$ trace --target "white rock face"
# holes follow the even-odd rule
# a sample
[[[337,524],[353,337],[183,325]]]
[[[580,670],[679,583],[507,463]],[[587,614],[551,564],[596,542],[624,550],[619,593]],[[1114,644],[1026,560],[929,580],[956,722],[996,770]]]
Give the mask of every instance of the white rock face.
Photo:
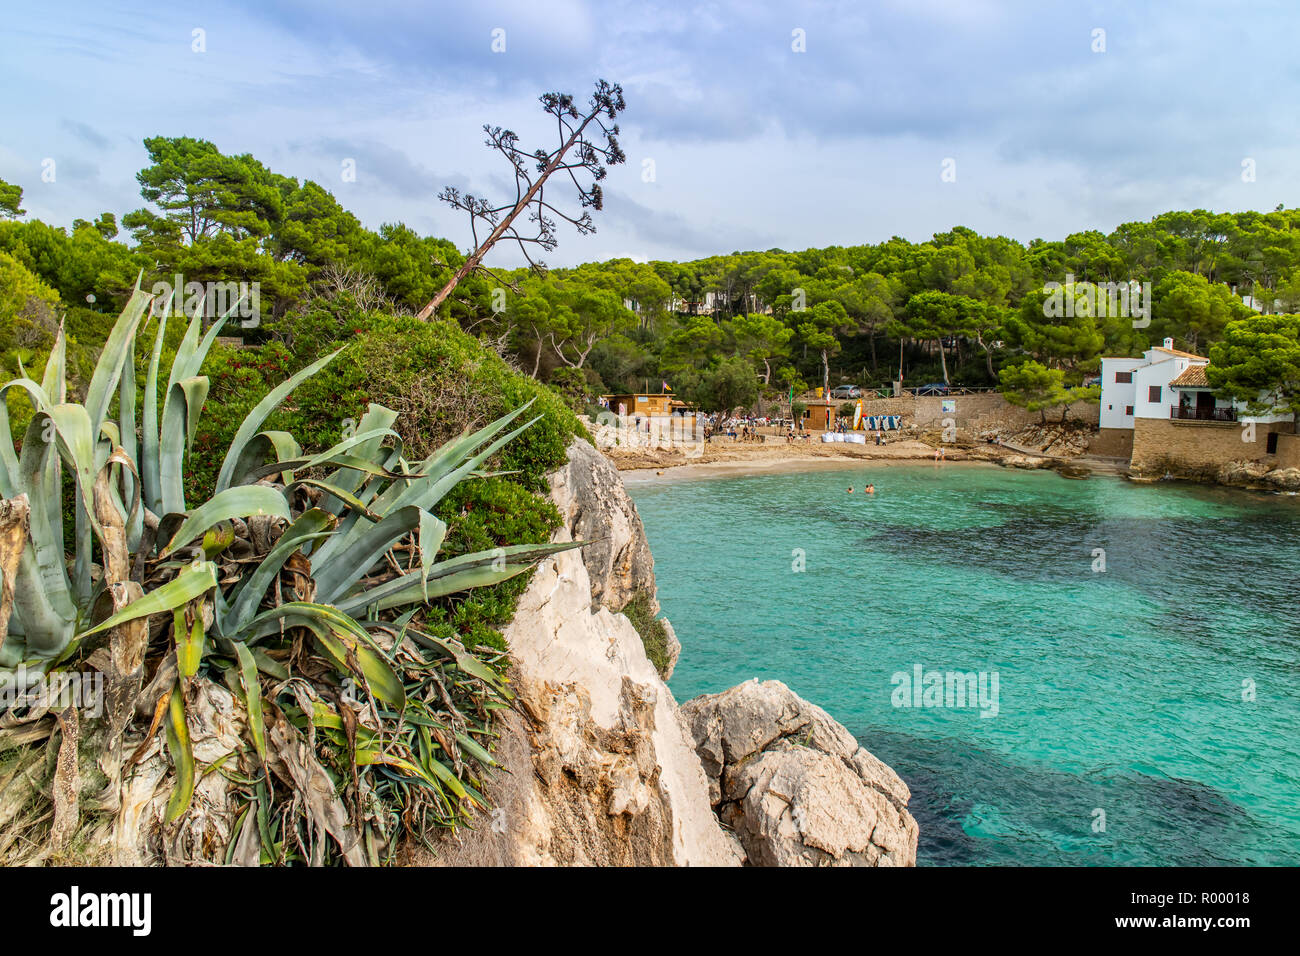
[[[505,634],[511,651],[515,688],[524,718],[512,713],[504,719],[498,756],[508,773],[498,775],[489,791],[497,815],[448,840],[436,862],[520,865],[739,865],[742,853],[712,812],[705,775],[670,691],[655,671],[631,622],[607,605],[623,606],[645,588],[655,609],[653,567],[639,518],[614,468],[586,442],[575,442],[570,451],[570,465],[552,477],[553,497],[566,521],[553,540],[605,538],[600,547],[563,552],[540,563]]]
[[[620,612],[638,594],[648,595],[653,613],[658,611],[653,561],[639,516],[614,465],[587,441],[575,440],[569,447],[567,464],[550,475],[551,496],[573,539],[592,541],[580,551],[591,582],[593,603]]]
[[[918,828],[907,808],[911,792],[895,772],[859,745],[854,737],[820,708],[798,697],[781,682],[752,680],[721,693],[695,698],[682,706],[710,784],[711,799],[721,820],[735,831],[752,866],[915,866]]]

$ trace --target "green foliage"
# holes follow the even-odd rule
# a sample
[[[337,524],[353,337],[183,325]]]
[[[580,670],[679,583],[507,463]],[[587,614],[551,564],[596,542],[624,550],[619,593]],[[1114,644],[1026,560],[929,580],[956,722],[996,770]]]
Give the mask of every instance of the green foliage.
[[[1062,406],[1062,422],[1070,405],[1078,401],[1097,402],[1100,397],[1100,385],[1067,387],[1064,382],[1064,372],[1060,369],[1049,369],[1037,362],[1031,360],[1003,368],[998,379],[1006,401],[1032,411],[1043,413],[1046,408]]]
[[[23,190],[19,186],[10,184],[0,178],[0,218],[15,218],[26,214],[21,207]]]
[[[687,400],[697,404],[704,410],[710,412],[729,413],[734,410],[751,406],[758,396],[758,382],[753,367],[746,359],[732,358],[723,361],[713,368],[686,379],[681,391]]]
[[[575,413],[582,411],[591,403],[593,398],[604,391],[604,385],[598,373],[591,369],[571,367],[566,366],[554,370],[551,374],[549,384],[558,390]]]
[[[1300,315],[1261,315],[1231,322],[1226,326],[1224,340],[1211,347],[1207,377],[1219,395],[1245,403],[1252,414],[1295,413],[1300,432]]]
[[[166,725],[169,752],[175,767],[168,821],[186,813],[196,783],[187,712],[191,679],[223,679],[248,705],[250,738],[239,756],[248,814],[269,814],[297,836],[258,825],[262,862],[296,862],[322,791],[351,802],[349,834],[330,828],[334,842],[316,861],[367,862],[395,850],[398,831],[419,838],[427,825],[455,825],[469,806],[482,805],[479,776],[489,766],[490,711],[509,695],[493,661],[477,658],[472,649],[501,643],[494,630],[509,619],[519,589],[489,590],[524,574],[538,558],[578,545],[544,543],[560,519],[554,508],[515,483],[483,476],[489,462],[538,420],[518,421],[532,401],[411,461],[392,428],[398,413],[373,403],[342,439],[320,454],[305,453],[290,433],[262,427],[285,398],[338,355],[331,352],[279,383],[243,416],[227,444],[209,498],[190,508],[183,483],[210,384],[202,369],[222,322],[203,332],[201,315],[193,317],[172,352],[164,381],[167,316],[158,315],[140,397],[136,389],[135,339],[152,297],[137,290],[107,338],[81,404],[67,401],[65,336],[57,334],[41,383],[14,379],[3,391],[23,390],[37,411],[21,442],[12,440],[8,416],[0,413],[0,491],[7,500],[26,495],[31,520],[6,512],[4,565],[14,573],[14,604],[0,666],[79,664],[114,630],[137,630],[155,614],[170,619],[175,668]],[[266,771],[269,745],[298,753],[308,741],[334,777],[276,782]],[[61,477],[65,467],[73,479],[76,530],[71,560],[65,560]],[[119,673],[110,662],[109,686],[139,688],[139,673]],[[96,600],[111,588],[117,612],[104,617]],[[123,601],[132,567],[144,590]],[[473,588],[487,592],[478,602],[447,603]],[[115,780],[122,756],[115,750],[105,768]],[[346,708],[341,693],[361,701],[363,716]],[[445,633],[425,631],[422,613]],[[276,723],[275,738],[265,734],[265,720]],[[169,673],[155,660],[150,672]]]
[[[667,679],[670,662],[670,653],[667,633],[663,620],[656,617],[652,612],[649,596],[644,593],[638,593],[628,605],[623,608],[622,612],[634,626],[640,636],[647,656],[661,678]]]

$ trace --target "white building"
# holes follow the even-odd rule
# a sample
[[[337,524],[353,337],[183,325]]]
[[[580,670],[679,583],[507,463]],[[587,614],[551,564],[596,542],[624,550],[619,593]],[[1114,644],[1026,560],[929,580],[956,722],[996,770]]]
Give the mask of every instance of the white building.
[[[1173,349],[1173,340],[1166,338],[1162,346],[1148,349],[1141,358],[1102,358],[1099,425],[1104,429],[1133,429],[1135,418],[1171,419],[1178,416],[1178,409],[1185,404],[1181,392],[1171,384],[1190,367],[1208,365],[1208,358]]]

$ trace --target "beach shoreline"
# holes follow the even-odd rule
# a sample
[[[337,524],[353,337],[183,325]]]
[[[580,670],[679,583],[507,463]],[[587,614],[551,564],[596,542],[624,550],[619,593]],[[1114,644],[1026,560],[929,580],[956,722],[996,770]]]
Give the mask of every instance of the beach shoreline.
[[[884,446],[826,443],[790,445],[769,443],[764,445],[724,444],[704,446],[702,453],[692,458],[681,452],[605,449],[604,453],[613,461],[626,483],[642,483],[653,480],[727,477],[845,469],[903,464],[934,463],[937,468],[949,464],[996,464],[1008,454],[999,448],[946,447],[943,460],[936,461],[934,447],[919,441],[906,441]]]
[[[950,459],[935,463],[933,459],[892,457],[886,458],[854,457],[835,458],[810,456],[775,459],[731,460],[683,465],[664,468],[649,467],[621,470],[620,475],[626,486],[640,485],[656,482],[770,475],[845,470],[931,463],[938,467],[953,465],[961,467],[983,465],[997,467],[996,461],[971,459]]]

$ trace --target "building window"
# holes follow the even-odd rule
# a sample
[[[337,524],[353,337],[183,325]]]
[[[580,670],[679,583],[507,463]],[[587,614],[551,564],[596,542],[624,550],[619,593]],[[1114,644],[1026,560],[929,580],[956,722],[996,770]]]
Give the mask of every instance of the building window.
[[[1132,374],[1131,370],[1126,372],[1116,372],[1115,377],[1115,382],[1118,384],[1122,383],[1127,384],[1132,382]]]
[[[1278,432],[1270,432],[1267,437],[1267,448],[1266,453],[1271,455],[1276,453],[1278,442]]]
[[[1160,403],[1162,394],[1162,386],[1149,386],[1149,402],[1154,403]]]
[[[1127,416],[1134,416],[1134,406],[1126,406],[1124,414]]]

